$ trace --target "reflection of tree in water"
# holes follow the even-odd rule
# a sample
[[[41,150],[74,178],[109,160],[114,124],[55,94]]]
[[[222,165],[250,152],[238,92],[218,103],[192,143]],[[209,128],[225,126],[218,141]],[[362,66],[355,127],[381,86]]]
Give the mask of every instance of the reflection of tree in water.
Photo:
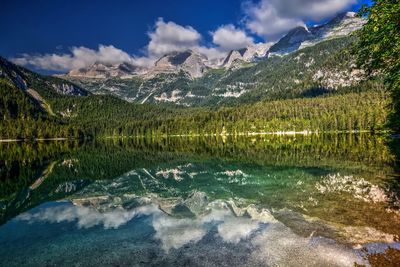
[[[389,140],[388,144],[391,151],[396,158],[396,165],[395,165],[397,173],[400,173],[400,134],[395,136],[394,136]]]
[[[351,173],[368,171],[378,177],[384,176],[392,171],[392,157],[382,136],[333,134],[332,135],[292,136],[267,136],[237,137],[228,136],[225,141],[218,137],[200,138],[136,139],[117,139],[89,142],[81,144],[75,142],[21,143],[2,145],[0,152],[1,180],[0,186],[1,200],[0,204],[10,213],[0,215],[3,219],[10,218],[41,203],[65,198],[85,188],[94,182],[100,180],[109,181],[137,169],[151,169],[163,165],[167,167],[189,162],[210,162],[233,161],[254,166],[269,166],[286,170],[290,176],[290,169],[300,168],[306,177],[321,169],[332,170],[347,170]],[[167,188],[174,188],[174,181],[161,179]],[[396,185],[389,185],[390,189]]]
[[[400,135],[397,135],[393,137],[395,138],[391,138],[388,143],[388,147],[389,147],[392,154],[394,155],[395,159],[394,168],[394,172],[393,174],[395,178],[392,183],[391,186],[392,191],[396,194],[397,198],[398,206],[400,202]]]

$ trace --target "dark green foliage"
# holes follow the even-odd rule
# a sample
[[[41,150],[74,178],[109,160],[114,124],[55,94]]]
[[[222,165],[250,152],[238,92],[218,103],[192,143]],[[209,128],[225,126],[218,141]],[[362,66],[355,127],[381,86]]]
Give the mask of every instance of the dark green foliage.
[[[374,0],[371,7],[364,6],[361,10],[361,15],[368,15],[368,21],[359,33],[359,40],[357,45],[358,57],[358,63],[367,70],[370,75],[381,72],[385,75],[385,80],[392,95],[393,103],[393,109],[391,115],[391,126],[396,131],[400,131],[400,2],[397,0]]]
[[[92,96],[84,97],[59,95],[55,98],[50,98],[48,102],[56,116],[51,116],[41,110],[25,93],[5,82],[1,83],[3,100],[1,104],[5,107],[1,113],[5,117],[0,126],[1,139],[11,138],[90,137],[124,136],[185,135],[244,134],[255,132],[298,131],[339,131],[362,130],[373,131],[385,129],[388,100],[386,94],[378,89],[368,92],[340,94],[329,94],[318,97],[270,101],[266,100],[255,104],[242,105],[235,107],[222,107],[218,109],[208,108],[190,108],[132,104],[111,96]]]
[[[40,107],[38,103],[27,94],[8,82],[0,79],[0,116],[1,120],[0,127],[0,139],[19,139],[42,138],[65,137],[79,137],[77,129],[72,126],[66,125],[57,118],[51,116],[44,110]]]
[[[190,108],[160,107],[148,105],[131,104],[110,96],[93,96],[84,98],[74,97],[64,97],[53,101],[52,106],[57,114],[71,114],[63,119],[78,128],[87,136],[115,136],[172,135],[208,135],[225,133],[232,134],[245,134],[253,132],[300,131],[306,130],[315,131],[340,131],[361,130],[374,131],[383,129],[386,122],[388,100],[385,92],[377,91],[375,92],[351,93],[340,95],[327,95],[322,97],[269,101],[235,107],[225,107],[217,109],[203,108]]]

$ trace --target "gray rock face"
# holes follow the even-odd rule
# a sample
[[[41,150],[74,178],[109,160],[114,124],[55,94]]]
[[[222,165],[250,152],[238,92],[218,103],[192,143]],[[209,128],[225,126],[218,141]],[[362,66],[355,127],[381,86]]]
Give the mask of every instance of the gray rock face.
[[[293,29],[286,35],[282,38],[276,44],[272,46],[269,52],[272,53],[281,54],[285,54],[298,50],[304,41],[312,39],[313,37],[312,33],[306,27],[300,26]]]
[[[15,84],[16,87],[24,91],[26,91],[28,88],[26,80],[22,72],[17,69],[19,68],[15,66],[11,63],[4,59],[0,57],[0,78],[3,78],[8,80]]]
[[[59,84],[53,83],[52,86],[55,90],[57,92],[61,94],[68,95],[72,95],[83,96],[87,95],[87,93],[81,89],[81,88],[70,83],[61,83]]]
[[[106,64],[99,62],[97,62],[86,68],[71,70],[68,74],[68,76],[74,77],[97,78],[110,78],[115,77],[126,78],[130,78],[135,75],[142,73],[146,69],[136,66],[129,63],[125,63],[114,65]]]
[[[234,50],[230,51],[228,55],[225,59],[223,63],[223,66],[226,67],[231,67],[234,62],[243,60],[243,57],[247,49],[245,48],[244,49],[236,50]]]
[[[326,24],[309,28],[300,26],[295,28],[292,30],[271,47],[269,51],[270,55],[284,55],[305,47],[314,45],[322,41],[339,37],[348,36],[352,32],[359,29],[364,25],[365,21],[364,19],[356,16],[356,13],[352,12],[348,12],[339,15]]]
[[[222,64],[223,67],[228,68],[234,67],[243,63],[246,63],[258,60],[264,58],[268,55],[268,52],[269,48],[273,45],[270,43],[261,43],[257,44],[254,44],[242,49],[229,51],[229,53]]]
[[[99,79],[118,78],[127,79],[132,78],[135,76],[140,76],[144,78],[151,78],[161,73],[177,73],[184,70],[190,77],[195,78],[201,77],[208,69],[206,65],[207,59],[205,56],[190,50],[182,52],[173,52],[165,55],[155,62],[153,67],[148,68],[136,66],[126,62],[121,64],[113,65],[97,62],[86,68],[72,70],[66,75],[71,77],[94,78]]]
[[[206,72],[208,68],[205,63],[208,59],[204,56],[191,50],[188,50],[183,52],[174,52],[167,54],[162,57],[156,62],[154,67],[147,73],[147,76],[153,76],[160,73],[173,73],[183,71],[189,74],[193,78],[197,78],[202,76]]]

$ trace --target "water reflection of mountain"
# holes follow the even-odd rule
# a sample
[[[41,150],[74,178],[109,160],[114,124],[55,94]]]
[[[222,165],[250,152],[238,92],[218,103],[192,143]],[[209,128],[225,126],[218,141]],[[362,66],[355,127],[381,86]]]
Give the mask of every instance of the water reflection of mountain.
[[[240,198],[252,203],[278,208],[288,207],[298,211],[327,216],[342,201],[350,201],[360,212],[353,212],[357,218],[362,212],[360,208],[374,203],[374,195],[369,195],[372,187],[379,186],[385,196],[388,191],[389,196],[383,198],[388,206],[395,204],[397,195],[393,192],[394,182],[386,175],[392,172],[393,158],[386,146],[382,137],[366,135],[324,135],[320,136],[272,137],[249,137],[221,139],[211,138],[173,138],[158,140],[135,139],[113,140],[81,144],[66,142],[55,142],[44,144],[3,144],[0,152],[2,181],[0,185],[2,222],[44,202],[80,196],[133,194],[139,196],[154,193],[164,198],[177,197],[186,197],[196,190],[204,192],[212,199]],[[337,191],[327,195],[314,189],[318,182],[320,191],[325,187],[335,187]],[[356,199],[350,197],[357,190],[357,185],[368,189],[362,191]],[[343,223],[354,218],[350,212],[343,217]],[[323,198],[322,202],[315,204],[318,198]],[[364,182],[357,184],[361,176]]]

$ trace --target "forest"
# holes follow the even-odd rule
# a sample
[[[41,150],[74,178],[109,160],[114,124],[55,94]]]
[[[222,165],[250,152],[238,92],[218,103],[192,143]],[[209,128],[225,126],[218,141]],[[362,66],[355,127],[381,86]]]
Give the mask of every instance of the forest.
[[[361,13],[369,18],[363,29],[350,38],[344,38],[327,41],[281,58],[272,58],[232,72],[212,71],[203,78],[193,81],[192,87],[203,91],[210,87],[223,87],[240,82],[255,82],[254,88],[243,96],[229,103],[217,102],[211,105],[187,107],[180,105],[130,103],[114,96],[93,94],[74,84],[56,77],[39,75],[0,58],[0,139],[29,139],[64,138],[89,139],[111,137],[194,135],[250,135],[256,133],[297,132],[346,132],[398,130],[399,112],[399,56],[398,46],[392,44],[389,35],[398,40],[399,34],[397,26],[399,4],[395,1],[383,1],[375,0],[373,6],[364,8]],[[357,60],[358,68],[364,69],[367,75],[356,83],[350,83],[345,86],[331,87],[328,76],[318,81],[312,78],[314,72],[322,69],[327,76],[337,72],[351,74]],[[27,87],[31,88],[46,101],[44,106],[28,92]],[[66,86],[71,89],[70,95],[63,93],[60,88]],[[327,53],[327,58],[314,56]],[[304,67],[307,62],[315,62],[309,67]],[[352,77],[341,77],[346,81]]]
[[[55,115],[51,115],[42,110],[25,94],[8,82],[2,81],[0,87],[2,100],[0,104],[0,116],[4,119],[0,125],[0,139],[61,138],[83,138],[116,137],[182,135],[245,135],[255,133],[265,133],[287,131],[332,132],[355,131],[381,131],[385,129],[390,101],[388,94],[381,88],[364,92],[353,92],[337,94],[333,93],[315,97],[308,97],[270,101],[266,100],[255,103],[228,107],[213,108],[209,107],[187,108],[172,106],[163,106],[132,104],[111,96],[92,95],[87,97],[67,96],[52,98],[49,102]]]

